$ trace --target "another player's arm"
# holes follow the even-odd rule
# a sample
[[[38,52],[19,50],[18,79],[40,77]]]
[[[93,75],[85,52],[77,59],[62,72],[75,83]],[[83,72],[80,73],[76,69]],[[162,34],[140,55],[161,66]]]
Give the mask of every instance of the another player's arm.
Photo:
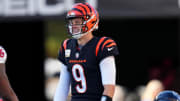
[[[15,93],[11,87],[7,76],[6,73],[5,63],[6,61],[7,55],[4,49],[0,46],[0,96],[6,101],[18,101],[18,99]]]
[[[112,98],[114,94],[115,90],[115,84],[116,76],[115,61],[114,56],[111,56],[107,57],[100,62],[100,67],[102,79],[102,81],[104,88],[103,97],[102,95],[101,101],[112,101]]]
[[[18,101],[18,99],[10,85],[8,78],[5,72],[5,64],[1,63],[0,64],[0,96],[6,101]]]

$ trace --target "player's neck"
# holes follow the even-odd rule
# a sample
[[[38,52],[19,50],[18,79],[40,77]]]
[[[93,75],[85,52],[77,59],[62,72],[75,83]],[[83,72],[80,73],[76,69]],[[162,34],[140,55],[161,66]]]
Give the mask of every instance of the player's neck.
[[[93,38],[93,37],[92,33],[89,33],[83,36],[81,37],[83,38],[78,39],[78,44],[83,46],[89,41]]]

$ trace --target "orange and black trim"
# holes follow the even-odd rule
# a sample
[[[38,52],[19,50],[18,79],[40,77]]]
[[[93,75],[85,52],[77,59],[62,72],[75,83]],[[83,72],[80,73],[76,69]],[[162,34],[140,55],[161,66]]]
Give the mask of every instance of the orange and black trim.
[[[95,56],[96,55],[97,57],[99,50],[101,44],[102,44],[106,37],[102,37],[98,42],[96,46]]]
[[[104,37],[100,38],[100,40],[98,42],[96,46],[96,50],[95,55],[97,56],[100,49],[101,46],[101,51],[103,51],[104,47],[109,47],[116,46],[116,45],[115,41],[106,37]]]
[[[92,10],[90,6],[85,3],[83,3],[79,5],[74,7],[73,9],[72,7],[72,10],[77,11],[83,15],[85,16],[90,13],[92,12]]]
[[[88,6],[88,8],[91,14],[92,10],[91,7],[85,3],[83,3],[87,8]]]
[[[115,44],[114,42],[110,44],[105,47],[109,47],[116,46],[116,42]]]
[[[79,6],[78,9],[79,7],[84,13],[85,11],[84,15],[87,15],[87,11],[85,7],[83,5],[79,5]],[[82,8],[80,8],[80,7],[81,7]],[[83,9],[84,10],[82,10],[82,9]]]
[[[67,41],[70,39],[66,39],[65,41],[64,39],[63,45],[65,51],[67,47]]]
[[[72,10],[80,12],[83,16],[84,15],[83,11],[80,9],[76,8],[72,8]]]
[[[111,44],[115,43],[114,40],[110,39],[109,39],[104,42],[102,47],[101,50],[103,50],[105,45],[109,44],[110,42]],[[111,47],[111,45],[107,45],[109,46],[105,46],[107,47]]]
[[[79,11],[79,13],[80,11],[82,15],[87,15],[87,12],[86,8],[81,5],[79,5],[74,8],[72,9],[75,9]]]

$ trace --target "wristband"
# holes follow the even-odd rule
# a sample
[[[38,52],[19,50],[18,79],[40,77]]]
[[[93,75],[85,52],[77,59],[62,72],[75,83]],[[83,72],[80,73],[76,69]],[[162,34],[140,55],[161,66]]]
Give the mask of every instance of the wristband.
[[[104,95],[101,97],[101,101],[112,101],[112,98],[106,95]]]

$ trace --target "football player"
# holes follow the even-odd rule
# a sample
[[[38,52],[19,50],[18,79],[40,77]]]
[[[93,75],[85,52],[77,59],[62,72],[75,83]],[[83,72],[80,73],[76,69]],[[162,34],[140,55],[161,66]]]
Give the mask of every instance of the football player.
[[[6,52],[2,46],[0,46],[0,97],[2,97],[3,101],[18,101],[18,99],[15,93],[11,87],[7,76],[6,73],[5,69],[5,65],[7,57],[7,56]]]
[[[157,98],[153,101],[180,101],[180,96],[177,92],[169,90],[166,90],[161,92],[155,97]]]
[[[69,89],[70,84],[71,86],[71,92],[72,94],[71,101],[111,101],[114,94],[116,77],[115,56],[119,54],[118,50],[117,45],[114,40],[108,37],[97,37],[92,34],[92,30],[93,31],[98,28],[99,19],[99,15],[97,11],[93,7],[87,3],[76,3],[72,8],[67,14],[67,26],[68,32],[73,38],[64,40],[61,46],[59,53],[58,59],[62,62],[61,73],[59,83],[54,97],[54,101],[65,101],[68,95]]]

